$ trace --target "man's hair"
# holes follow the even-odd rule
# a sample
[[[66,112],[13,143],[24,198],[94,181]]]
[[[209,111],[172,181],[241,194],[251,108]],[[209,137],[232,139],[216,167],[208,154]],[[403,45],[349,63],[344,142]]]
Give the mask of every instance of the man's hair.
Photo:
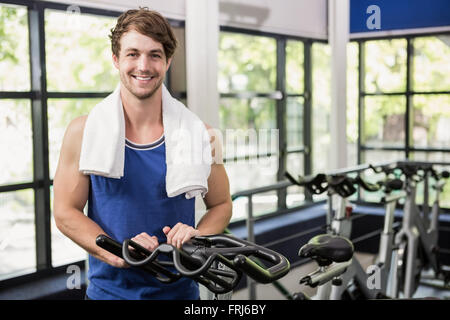
[[[120,50],[120,40],[123,34],[133,29],[142,34],[150,37],[163,45],[165,55],[167,60],[173,56],[173,55],[177,46],[177,40],[168,21],[159,13],[145,7],[143,8],[129,10],[121,14],[118,19],[115,27],[111,31],[110,36],[112,51],[118,58]]]

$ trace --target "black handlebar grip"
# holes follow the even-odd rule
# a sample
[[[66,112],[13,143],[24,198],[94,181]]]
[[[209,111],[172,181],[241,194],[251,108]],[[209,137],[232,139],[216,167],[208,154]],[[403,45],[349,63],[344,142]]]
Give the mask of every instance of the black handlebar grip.
[[[242,254],[238,254],[233,261],[234,264],[241,269],[249,276],[253,279],[260,283],[266,284],[275,281],[279,279],[288,273],[290,269],[290,263],[284,256],[278,255],[277,260],[279,260],[277,264],[269,268],[264,267]]]
[[[450,175],[449,171],[445,171],[447,170],[443,171],[442,170],[441,177],[444,178],[445,178],[445,179],[450,177]]]

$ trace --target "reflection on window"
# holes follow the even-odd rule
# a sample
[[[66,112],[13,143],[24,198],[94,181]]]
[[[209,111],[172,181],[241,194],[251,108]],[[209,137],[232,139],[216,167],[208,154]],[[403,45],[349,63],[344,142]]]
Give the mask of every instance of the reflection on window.
[[[35,240],[34,209],[34,191],[29,189],[17,191],[0,193],[0,280],[18,276],[18,275],[35,271],[36,263]]]
[[[276,43],[275,39],[265,37],[231,33],[221,32],[220,37],[218,60],[219,65],[218,76],[218,89],[220,93],[245,91],[262,92],[273,92],[276,87]]]
[[[46,47],[47,85],[49,91],[61,91],[65,92],[72,91],[113,91],[118,82],[118,73],[113,64],[111,56],[111,47],[109,37],[110,30],[115,24],[115,18],[68,13],[64,11],[45,10],[45,17]]]
[[[391,40],[383,40],[369,41],[365,43],[365,52],[366,58],[365,66],[366,70],[365,81],[365,86],[366,92],[374,93],[389,92],[400,92],[406,90],[406,59],[407,55],[406,48],[406,39],[393,39]]]
[[[72,120],[81,115],[87,115],[94,106],[102,100],[100,99],[48,99],[48,125],[49,135],[48,133],[49,144],[50,178],[53,179],[56,169],[63,138],[68,125]]]
[[[391,146],[404,147],[405,143],[405,116],[406,104],[404,96],[365,96],[365,113],[363,138],[366,145],[379,147],[384,146]]]
[[[436,37],[427,37],[414,39],[414,51],[413,82],[414,90],[419,91],[441,91],[450,90],[450,35],[441,35]]]
[[[0,166],[1,170],[0,179],[0,185],[11,184],[26,182],[31,182],[33,179],[33,155],[31,119],[31,108],[29,100],[21,100],[17,99],[13,100],[3,99],[0,102],[0,145],[2,149],[0,160]]]
[[[0,3],[0,70],[3,70],[0,74],[0,91],[25,91],[30,90],[29,43],[27,15],[26,8],[18,6],[7,6]]]

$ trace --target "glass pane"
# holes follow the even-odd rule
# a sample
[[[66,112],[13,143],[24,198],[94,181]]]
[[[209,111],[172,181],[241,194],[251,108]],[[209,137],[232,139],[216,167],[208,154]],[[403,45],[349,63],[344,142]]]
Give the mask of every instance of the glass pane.
[[[450,152],[420,152],[416,151],[410,153],[410,159],[416,161],[437,162],[446,162],[450,163]]]
[[[353,166],[357,165],[357,150],[358,128],[358,99],[359,95],[358,88],[358,55],[359,53],[358,44],[352,42],[347,45],[347,141],[348,145],[347,158],[347,166]]]
[[[265,186],[276,183],[276,177],[278,169],[278,156],[273,156],[269,157],[261,157],[258,159],[254,158],[246,160],[228,161],[224,164],[230,181],[230,190],[231,194],[244,190]]]
[[[303,187],[295,186],[295,185],[287,188],[286,203],[287,208],[291,208],[299,206],[305,204],[305,198],[304,189]]]
[[[52,209],[51,215],[51,237],[52,259],[52,266],[54,267],[75,262],[86,259],[87,255],[86,251],[76,244],[70,239],[61,233],[57,227],[54,219],[53,210]],[[53,187],[51,187],[51,210],[53,207]],[[85,209],[87,210],[87,205]]]
[[[297,41],[287,41],[286,46],[286,89],[288,93],[292,93],[299,94],[303,93],[304,89],[304,47],[303,42]]]
[[[286,123],[287,137],[287,148],[289,149],[302,147],[304,145],[303,140],[303,124],[304,102],[304,98],[302,97],[297,98],[289,97],[287,99]]]
[[[12,6],[1,4],[0,7],[0,70],[6,71],[0,73],[0,91],[26,91],[30,90],[30,75],[29,52],[29,39],[28,28],[27,9],[20,6]]]
[[[177,92],[187,92],[186,83],[186,66],[185,43],[185,28],[173,28],[174,33],[178,41],[178,46],[173,56],[169,72],[170,72],[170,84],[172,91]]]
[[[362,163],[372,164],[375,165],[388,162],[401,161],[405,159],[405,152],[403,151],[395,151],[373,150],[368,150],[362,152]]]
[[[442,36],[418,38],[414,39],[413,82],[414,90],[419,91],[441,91],[450,90],[450,77],[448,76],[450,73],[450,35],[440,35]]]
[[[220,127],[224,135],[224,139],[223,143],[224,149],[224,158],[254,154],[266,154],[270,152],[274,153],[278,152],[278,131],[276,128],[275,101],[263,98],[245,99],[224,98],[220,100]]]
[[[291,175],[295,177],[304,175],[304,153],[287,153],[286,171],[290,173]],[[304,195],[304,188],[300,187],[294,185],[294,186],[287,188],[286,204],[288,208],[298,206],[304,203],[305,198]]]
[[[1,170],[0,177],[0,185],[27,182],[33,181],[33,150],[32,139],[31,116],[31,108],[29,100],[18,100],[0,99],[0,145],[4,151],[0,157],[0,166]]]
[[[35,237],[34,206],[34,193],[32,189],[18,191],[1,193],[0,194],[0,280],[14,277],[22,274],[35,272],[36,264]]]
[[[365,42],[365,70],[366,74],[365,81],[365,88],[366,92],[374,93],[375,92],[399,92],[406,90],[406,59],[407,55],[406,48],[406,39],[393,39],[391,40],[377,40]]]
[[[295,177],[304,175],[304,155],[303,151],[298,153],[288,153],[287,156],[286,169],[291,175]]]
[[[450,95],[413,95],[413,144],[415,147],[450,148]]]
[[[110,29],[114,27],[116,18],[89,15],[68,13],[64,11],[45,10],[47,84],[49,91],[113,91],[119,80],[118,72],[113,65],[111,48],[109,37]]]
[[[277,195],[275,191],[270,192],[262,193],[257,194],[252,197],[252,206],[253,204],[252,212],[254,217],[261,216],[265,214],[272,213],[277,210]],[[248,198],[246,197],[236,199],[233,203],[233,214],[231,222],[241,220],[245,220],[248,215]]]
[[[93,107],[103,99],[48,99],[48,116],[49,144],[50,178],[53,179],[56,169],[59,157],[60,150],[65,132],[68,125],[73,119],[79,116],[88,114]]]
[[[404,147],[405,143],[405,119],[406,101],[404,96],[365,96],[365,117],[364,121],[363,144],[376,147],[387,146]]]
[[[218,89],[220,93],[245,91],[264,92],[273,92],[276,88],[276,40],[272,38],[233,33],[221,32],[220,37],[218,60],[219,67],[218,78]]]
[[[312,104],[313,112],[312,136],[313,141],[312,168],[313,174],[329,170],[330,130],[329,126],[331,102],[330,97],[331,93],[330,85],[331,81],[330,64],[330,60],[331,54],[329,45],[314,43],[312,47],[313,73],[313,90],[312,94],[313,106]]]

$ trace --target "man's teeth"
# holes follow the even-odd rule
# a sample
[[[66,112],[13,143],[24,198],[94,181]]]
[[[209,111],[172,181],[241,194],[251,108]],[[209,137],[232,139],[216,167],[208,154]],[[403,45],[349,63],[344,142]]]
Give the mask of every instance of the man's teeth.
[[[141,80],[149,80],[153,77],[143,77],[135,76],[136,79]]]

